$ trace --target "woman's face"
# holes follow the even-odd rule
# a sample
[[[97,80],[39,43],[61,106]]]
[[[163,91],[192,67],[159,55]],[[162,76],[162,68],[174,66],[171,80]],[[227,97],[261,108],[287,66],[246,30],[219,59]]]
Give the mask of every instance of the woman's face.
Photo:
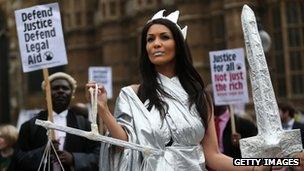
[[[154,24],[149,28],[147,34],[146,39],[147,45],[146,43],[146,48],[150,61],[157,67],[164,66],[170,64],[174,64],[175,62],[175,41],[172,32],[165,26],[161,24]]]

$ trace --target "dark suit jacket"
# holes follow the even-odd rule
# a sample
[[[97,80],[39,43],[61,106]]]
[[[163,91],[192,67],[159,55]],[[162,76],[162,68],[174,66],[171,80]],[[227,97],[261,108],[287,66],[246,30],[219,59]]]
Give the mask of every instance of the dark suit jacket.
[[[40,126],[35,125],[35,120],[38,119],[47,120],[47,111],[41,111],[37,116],[30,120],[24,123],[21,127],[17,144],[16,151],[13,161],[14,165],[12,170],[37,171],[48,139],[46,133],[46,129]],[[65,145],[63,149],[73,154],[74,160],[74,167],[75,171],[93,171],[98,170],[100,146],[99,142],[92,141],[85,138],[66,133]],[[84,116],[77,115],[70,110],[69,109],[67,117],[67,126],[88,131],[90,131],[90,122],[83,117]],[[64,169],[68,171],[70,170],[68,167]]]
[[[304,146],[304,124],[303,124],[299,122],[295,121],[293,125],[292,129],[300,129],[301,133],[301,137],[303,148]]]
[[[231,157],[236,158],[241,158],[241,155],[240,148],[233,145],[231,139],[231,120],[229,119],[223,133],[223,141],[224,151],[223,153]],[[243,138],[254,136],[257,135],[257,129],[255,125],[250,121],[242,118],[236,115],[235,114],[235,118],[236,132],[240,134],[242,139]]]

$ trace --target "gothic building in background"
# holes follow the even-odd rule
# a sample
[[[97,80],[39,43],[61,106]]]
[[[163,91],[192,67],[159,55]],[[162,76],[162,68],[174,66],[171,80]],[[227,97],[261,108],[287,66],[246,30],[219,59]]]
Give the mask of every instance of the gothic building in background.
[[[262,29],[269,33],[273,43],[266,55],[276,93],[278,99],[287,99],[293,101],[300,110],[304,110],[304,4],[302,0],[199,0],[67,0],[58,1],[60,7],[68,59],[68,65],[50,69],[51,73],[57,71],[65,71],[77,79],[78,87],[73,102],[86,102],[84,95],[84,86],[88,79],[88,66],[111,66],[113,73],[113,90],[114,98],[109,101],[112,109],[121,87],[139,82],[139,71],[138,67],[140,30],[152,14],[161,9],[166,9],[171,12],[177,9],[181,12],[180,24],[188,26],[188,32],[187,41],[192,52],[194,65],[198,70],[206,83],[210,83],[209,51],[244,47],[244,42],[240,18],[242,7],[245,3],[252,7],[259,19]],[[10,121],[15,122],[20,109],[44,108],[46,105],[44,95],[39,86],[42,80],[42,70],[28,73],[22,73],[14,18],[14,10],[40,4],[54,2],[49,0],[36,0],[28,1],[0,0],[0,15],[4,14],[7,25],[7,33],[9,45],[7,58],[1,53],[1,63],[7,72],[0,72],[1,81],[5,77],[8,86],[1,82],[0,90],[2,99],[2,92],[8,92],[7,104],[1,99],[0,110],[1,122],[9,120],[4,115],[9,115]],[[9,59],[6,65],[2,63],[5,59]],[[9,109],[4,108],[9,105]]]

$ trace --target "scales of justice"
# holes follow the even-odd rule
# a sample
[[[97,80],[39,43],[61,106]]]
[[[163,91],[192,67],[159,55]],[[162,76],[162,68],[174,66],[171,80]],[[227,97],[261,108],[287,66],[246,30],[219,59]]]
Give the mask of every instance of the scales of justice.
[[[255,16],[252,10],[246,5],[244,5],[241,17],[246,49],[247,57],[250,68],[249,72],[253,93],[253,99],[257,121],[258,132],[257,136],[241,139],[240,142],[241,153],[243,158],[280,158],[289,157],[290,154],[301,151],[303,149],[301,139],[300,129],[284,131],[282,127],[279,114],[279,110],[272,85],[260,37],[258,31]],[[89,88],[91,100],[91,105],[92,109],[89,116],[92,118],[91,130],[90,132],[55,124],[49,121],[45,121],[37,119],[35,123],[49,130],[55,129],[61,131],[80,136],[96,141],[100,141],[106,143],[143,152],[144,155],[157,154],[161,153],[161,150],[150,147],[144,146],[105,136],[99,134],[96,120],[97,116],[97,93],[98,87],[96,83],[95,88]],[[55,149],[52,144],[48,142],[43,158],[47,159],[47,155],[50,155],[51,148]]]

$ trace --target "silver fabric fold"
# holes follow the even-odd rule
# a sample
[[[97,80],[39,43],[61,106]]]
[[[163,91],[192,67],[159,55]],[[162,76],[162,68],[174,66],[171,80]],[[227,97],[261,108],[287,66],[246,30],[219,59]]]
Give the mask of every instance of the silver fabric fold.
[[[163,97],[168,104],[169,108],[167,113],[165,119],[161,119],[159,111],[153,107],[149,112],[145,106],[146,102],[143,104],[130,86],[122,88],[116,103],[114,115],[119,123],[127,131],[129,142],[161,150],[161,153],[147,154],[126,148],[122,150],[114,146],[102,142],[101,152],[100,171],[158,171],[162,170],[171,171],[197,171],[206,170],[205,165],[205,159],[203,150],[200,144],[204,136],[205,130],[200,118],[194,106],[191,107],[189,112],[189,106],[187,94],[181,85],[177,77],[171,79],[159,74],[159,82],[164,90],[171,95],[174,99]],[[167,142],[172,138],[173,142],[172,146],[166,147]]]

